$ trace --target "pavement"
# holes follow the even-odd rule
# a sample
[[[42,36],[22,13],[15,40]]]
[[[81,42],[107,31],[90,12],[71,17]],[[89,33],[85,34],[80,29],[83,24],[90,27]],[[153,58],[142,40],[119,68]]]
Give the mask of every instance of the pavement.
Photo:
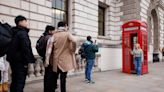
[[[88,84],[84,82],[84,75],[82,75],[70,77],[67,78],[67,92],[164,92],[164,62],[159,62],[161,63],[150,63],[149,66],[149,73],[142,76],[138,76],[134,74],[126,74],[121,72],[121,70],[115,70],[103,72],[94,73],[93,76],[93,78],[95,82],[95,84]],[[26,85],[25,90],[25,92],[43,92],[43,82],[41,81],[39,82],[31,83]],[[58,87],[58,92],[60,92],[59,88]],[[60,83],[59,80],[58,83]]]

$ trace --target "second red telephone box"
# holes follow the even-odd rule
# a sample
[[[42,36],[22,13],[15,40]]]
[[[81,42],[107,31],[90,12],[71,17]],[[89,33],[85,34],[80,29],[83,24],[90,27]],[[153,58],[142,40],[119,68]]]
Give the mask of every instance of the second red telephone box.
[[[148,39],[147,28],[147,24],[138,20],[132,20],[130,21],[129,21],[122,25],[122,30],[123,28],[122,35],[122,62],[123,60],[122,65],[122,71],[125,73],[131,73],[135,70],[133,61],[133,57],[130,52],[129,49],[133,50],[135,44],[138,43],[140,44],[142,50],[144,55],[143,54],[144,59],[142,65],[142,74],[148,73],[148,53],[147,55],[148,49]]]

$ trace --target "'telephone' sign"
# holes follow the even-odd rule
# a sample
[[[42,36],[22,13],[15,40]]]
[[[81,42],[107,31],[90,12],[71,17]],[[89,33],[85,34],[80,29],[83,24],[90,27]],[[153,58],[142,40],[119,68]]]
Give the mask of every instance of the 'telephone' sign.
[[[125,28],[124,31],[130,31],[135,30],[139,30],[139,27],[128,27],[130,28]]]

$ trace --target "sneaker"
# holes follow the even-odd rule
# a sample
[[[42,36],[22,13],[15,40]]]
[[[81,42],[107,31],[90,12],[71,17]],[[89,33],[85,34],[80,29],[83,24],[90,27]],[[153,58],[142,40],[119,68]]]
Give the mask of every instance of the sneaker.
[[[87,79],[85,79],[84,82],[88,83],[90,81]]]
[[[95,82],[93,81],[88,81],[88,84],[95,84]]]

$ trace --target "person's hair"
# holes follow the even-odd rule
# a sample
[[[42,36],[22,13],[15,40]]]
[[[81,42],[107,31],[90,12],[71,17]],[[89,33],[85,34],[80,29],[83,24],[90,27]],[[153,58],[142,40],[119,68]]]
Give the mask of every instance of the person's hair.
[[[90,41],[91,41],[92,37],[91,36],[87,36],[87,40]]]
[[[25,16],[19,15],[17,16],[16,16],[15,20],[15,24],[18,25],[19,25],[19,22],[24,20],[28,20],[24,17]]]
[[[58,27],[64,27],[68,24],[65,22],[61,21],[58,23]]]
[[[50,25],[47,25],[45,29],[44,35],[50,34],[49,33],[49,31],[54,31],[55,29],[56,28]]]

